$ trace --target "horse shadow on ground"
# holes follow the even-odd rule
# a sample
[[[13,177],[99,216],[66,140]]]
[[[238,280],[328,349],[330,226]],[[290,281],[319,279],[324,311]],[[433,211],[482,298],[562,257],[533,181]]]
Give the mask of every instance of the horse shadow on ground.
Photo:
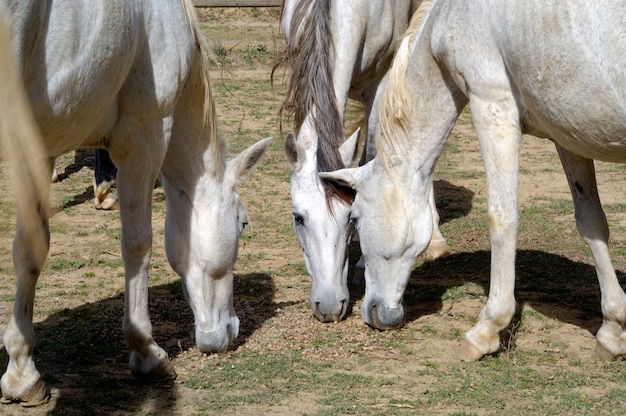
[[[79,148],[74,153],[74,161],[70,165],[66,166],[63,172],[59,172],[57,182],[61,182],[68,178],[73,174],[81,170],[85,167],[89,168],[90,170],[94,170],[94,149],[87,149]]]
[[[74,154],[74,160],[70,165],[66,166],[63,172],[58,172],[57,182],[62,182],[67,179],[73,174],[78,172],[84,168],[87,168],[93,171],[94,169],[94,156],[93,149],[77,149]],[[74,196],[71,200],[67,201],[61,207],[51,207],[49,215],[53,216],[64,209],[83,204],[84,203],[93,200],[95,196],[93,186],[91,185],[82,193]]]
[[[448,222],[468,215],[472,209],[472,201],[474,196],[474,192],[464,187],[455,185],[445,180],[434,181],[434,189],[436,205],[440,216],[440,225]]]
[[[602,323],[599,286],[594,266],[586,263],[574,261],[559,255],[533,250],[518,250],[516,260],[516,278],[515,295],[517,302],[516,314],[508,330],[503,331],[503,336],[509,337],[517,328],[522,319],[521,312],[525,305],[531,306],[537,312],[565,323],[573,324],[594,334]],[[486,299],[489,289],[490,251],[478,251],[474,252],[454,254],[448,257],[429,261],[412,271],[410,280],[404,295],[405,318],[409,323],[425,315],[443,312],[443,300],[455,296],[450,290],[459,287],[465,287],[465,292],[458,296],[473,296]],[[626,274],[617,270],[618,278],[623,285],[626,281]],[[465,285],[469,282],[475,283],[478,288],[474,289]]]
[[[72,309],[64,309],[51,315],[45,321],[34,324],[37,341],[35,352],[36,366],[53,394],[51,403],[42,408],[48,415],[132,413],[133,409],[140,413],[166,415],[176,414],[174,407],[179,396],[177,380],[155,384],[147,384],[133,378],[128,367],[129,351],[121,330],[124,299],[122,294]],[[149,305],[154,338],[173,358],[195,346],[193,314],[185,299],[181,283],[179,282],[149,288]],[[235,310],[241,321],[239,337],[231,345],[230,350],[236,350],[279,309],[289,305],[273,303],[275,287],[270,276],[262,274],[235,275],[234,286]],[[0,364],[4,370],[9,360],[5,349],[0,350]],[[10,405],[3,410],[12,411],[11,407],[16,405]]]

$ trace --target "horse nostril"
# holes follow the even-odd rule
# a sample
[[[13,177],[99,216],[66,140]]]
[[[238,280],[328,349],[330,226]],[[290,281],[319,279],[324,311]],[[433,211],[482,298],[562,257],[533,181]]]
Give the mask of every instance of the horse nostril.
[[[370,309],[370,319],[374,328],[380,329],[378,322],[376,310],[377,310],[377,306],[375,303]]]

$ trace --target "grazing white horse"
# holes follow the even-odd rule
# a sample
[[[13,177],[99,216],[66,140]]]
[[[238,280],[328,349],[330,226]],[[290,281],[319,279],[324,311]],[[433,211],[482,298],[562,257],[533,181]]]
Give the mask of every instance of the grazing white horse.
[[[376,128],[375,108],[383,77],[388,69],[399,42],[421,0],[286,0],[283,7],[282,28],[286,41],[285,59],[292,67],[289,87],[283,109],[293,111],[297,138],[290,133],[285,140],[285,154],[292,167],[291,194],[294,227],[303,251],[306,268],[312,279],[310,302],[315,318],[323,322],[338,321],[344,317],[349,299],[347,280],[349,243],[352,232],[349,222],[350,205],[353,197],[352,192],[320,179],[318,172],[333,170],[353,165],[359,132],[346,141],[343,123],[346,103],[349,97],[364,103],[369,151],[365,159],[373,157],[372,135]],[[439,217],[435,208],[433,193],[432,200],[434,223],[431,256],[437,257],[448,253],[448,247],[438,228]]]
[[[42,136],[47,156],[53,158],[79,147],[100,147],[108,150],[118,169],[117,178],[122,228],[122,248],[126,278],[123,329],[131,353],[129,367],[135,376],[150,380],[168,379],[175,375],[166,352],[153,340],[148,308],[148,269],[152,245],[151,204],[153,186],[159,174],[166,196],[165,245],[169,262],[182,279],[184,291],[194,314],[196,344],[201,352],[223,352],[238,334],[239,322],[233,308],[233,267],[236,257],[241,223],[247,220],[241,201],[234,188],[258,163],[269,142],[264,140],[246,150],[233,160],[226,161],[226,145],[217,133],[214,102],[211,95],[204,42],[191,0],[110,0],[99,2],[72,0],[47,1],[35,0],[2,0],[0,10],[8,14],[12,38],[12,50]],[[48,238],[39,252],[31,250],[28,230],[34,228],[19,214],[13,255],[17,274],[17,292],[12,316],[4,336],[10,363],[1,380],[3,401],[32,405],[46,401],[48,393],[33,360],[34,333],[32,323],[35,287],[48,250]],[[41,197],[35,207],[41,207],[35,229],[47,238],[46,198]],[[50,172],[48,168],[45,182],[49,184]]]
[[[461,110],[469,103],[485,166],[492,252],[489,298],[473,328],[466,333],[460,357],[471,361],[499,350],[499,332],[508,326],[516,310],[514,294],[516,241],[518,220],[517,201],[520,144],[523,132],[550,139],[555,143],[573,195],[577,227],[594,258],[600,287],[603,323],[596,336],[596,354],[612,358],[626,354],[626,296],[619,283],[607,250],[608,228],[597,191],[593,159],[625,163],[626,157],[626,2],[611,0],[582,1],[532,0],[503,1],[435,0],[423,18],[414,20],[409,36],[404,39],[390,71],[390,83],[380,106],[380,133],[377,139],[378,155],[371,163],[359,168],[342,170],[321,176],[352,186],[357,192],[352,211],[367,264],[365,276],[367,285],[362,314],[367,323],[380,329],[398,325],[403,317],[402,298],[415,256],[427,247],[432,225],[428,199],[428,188],[438,156]]]

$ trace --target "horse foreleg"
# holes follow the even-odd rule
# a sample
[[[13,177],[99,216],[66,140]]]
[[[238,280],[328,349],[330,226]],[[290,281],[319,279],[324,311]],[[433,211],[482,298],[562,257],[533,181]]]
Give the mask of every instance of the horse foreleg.
[[[25,214],[22,210],[23,206],[18,206],[17,229],[13,247],[13,259],[17,276],[17,288],[13,312],[4,336],[4,342],[9,358],[8,367],[0,382],[2,390],[2,402],[18,402],[23,406],[36,406],[44,403],[49,399],[49,394],[33,360],[33,349],[35,341],[35,335],[32,323],[34,300],[37,281],[47,256],[49,245],[49,233],[47,213],[47,201],[40,201],[34,205],[38,207],[36,216],[25,219]]]
[[[571,190],[575,208],[575,217],[578,231],[590,249],[594,260],[601,293],[601,307],[603,315],[603,323],[596,335],[597,342],[595,352],[599,357],[612,359],[626,354],[626,332],[624,328],[626,320],[626,295],[620,285],[610,258],[608,247],[609,231],[606,218],[602,208],[597,190],[593,160],[582,158],[558,146],[556,146]]]
[[[175,375],[167,354],[153,339],[148,307],[148,271],[151,255],[152,239],[151,209],[153,188],[163,155],[137,150],[126,155],[118,169],[118,192],[120,204],[120,213],[122,224],[122,248],[126,278],[123,326],[123,332],[131,352],[129,363],[133,375],[141,379],[158,380],[171,378]],[[155,145],[151,145],[151,151],[158,153]]]
[[[471,97],[471,105],[476,130],[480,143],[483,160],[485,165],[491,245],[491,256],[489,298],[481,312],[477,323],[465,335],[465,339],[460,351],[460,359],[467,361],[478,360],[485,355],[497,352],[500,347],[500,331],[507,327],[514,315],[516,307],[514,294],[515,278],[515,260],[518,218],[517,197],[519,166],[519,150],[521,139],[521,131],[516,121],[514,97],[504,97],[490,101],[484,101],[477,97]]]

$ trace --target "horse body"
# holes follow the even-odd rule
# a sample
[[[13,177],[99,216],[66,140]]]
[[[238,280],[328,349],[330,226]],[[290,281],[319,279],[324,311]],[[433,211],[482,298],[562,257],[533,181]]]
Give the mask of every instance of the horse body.
[[[365,274],[367,286],[362,312],[365,320],[376,328],[397,325],[403,317],[402,298],[414,257],[426,248],[431,226],[428,189],[435,163],[459,113],[469,102],[485,166],[492,252],[489,299],[473,328],[467,332],[461,352],[462,359],[473,360],[499,350],[499,332],[509,324],[514,314],[515,256],[518,218],[517,199],[520,141],[524,132],[550,138],[555,143],[573,196],[577,228],[592,252],[600,285],[603,323],[597,334],[596,352],[603,356],[614,357],[626,354],[626,296],[619,284],[607,250],[608,228],[597,191],[593,159],[626,162],[626,59],[623,54],[625,41],[622,35],[626,19],[626,5],[616,1],[576,2],[434,0],[422,19],[415,21],[400,47],[390,71],[391,81],[380,106],[380,133],[377,137],[378,156],[366,166],[320,175],[351,186],[357,191],[352,213],[368,265]]]
[[[303,251],[305,264],[312,279],[310,301],[315,317],[322,322],[338,320],[345,315],[349,296],[347,282],[349,240],[352,232],[349,221],[351,197],[344,192],[329,189],[329,185],[320,179],[318,172],[336,169],[353,164],[359,132],[344,142],[343,118],[348,97],[357,100],[365,105],[367,145],[367,157],[373,157],[373,141],[369,139],[376,127],[376,119],[372,113],[383,78],[388,69],[399,41],[419,1],[404,0],[388,1],[362,1],[322,0],[310,1],[286,0],[283,11],[282,28],[287,44],[287,58],[293,69],[286,104],[294,109],[297,138],[289,134],[285,142],[285,153],[292,166],[291,193],[295,230]],[[443,242],[442,252],[448,251],[443,238],[439,233],[438,240]]]
[[[147,276],[152,242],[151,197],[154,184],[159,174],[166,194],[167,208],[165,229],[166,251],[170,264],[181,277],[187,299],[194,313],[197,345],[202,352],[224,351],[238,332],[239,321],[233,309],[232,290],[232,271],[237,251],[237,239],[241,229],[242,203],[234,189],[259,161],[268,143],[265,139],[227,163],[225,142],[217,135],[214,104],[210,90],[205,49],[191,2],[114,0],[102,2],[72,1],[4,0],[0,6],[10,17],[13,50],[49,157],[53,158],[78,147],[106,147],[118,169],[117,179],[122,227],[122,247],[126,278],[123,330],[131,350],[130,367],[135,376],[150,379],[168,378],[174,374],[167,353],[152,339],[147,297]],[[33,343],[32,314],[35,284],[46,257],[31,255],[24,220],[18,217],[14,256],[18,279],[15,306],[4,339],[9,357],[8,368],[1,381],[4,400],[36,403],[46,398],[46,391],[32,359]],[[47,216],[41,211],[40,225],[47,234]]]

